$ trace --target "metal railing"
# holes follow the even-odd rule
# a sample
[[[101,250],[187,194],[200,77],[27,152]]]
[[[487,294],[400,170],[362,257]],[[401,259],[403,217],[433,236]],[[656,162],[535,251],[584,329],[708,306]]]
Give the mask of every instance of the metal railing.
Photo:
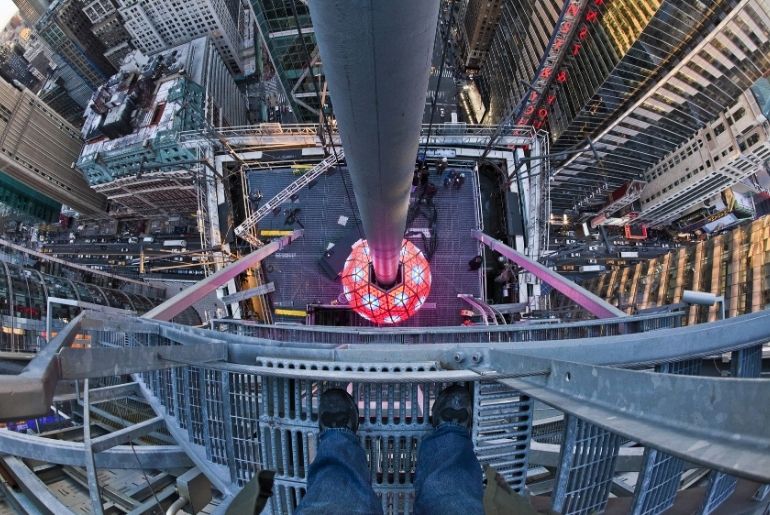
[[[605,320],[594,320],[571,323],[532,325],[512,325],[461,327],[433,327],[428,330],[424,328],[392,328],[385,331],[375,328],[347,327],[342,330],[336,327],[312,326],[267,325],[238,320],[213,320],[209,323],[212,329],[241,335],[280,341],[293,342],[344,344],[354,343],[359,344],[382,343],[407,344],[442,343],[477,343],[543,341],[608,336],[640,333],[657,329],[682,327],[684,312],[667,313]]]
[[[635,513],[651,513],[673,502],[684,460],[714,469],[703,503],[711,509],[733,492],[735,475],[770,482],[770,422],[767,411],[747,408],[770,404],[770,381],[698,377],[700,358],[733,351],[733,377],[758,377],[762,344],[770,340],[770,310],[700,326],[680,327],[681,315],[669,314],[543,326],[466,328],[378,329],[261,326],[242,322],[216,321],[213,327],[229,331],[193,329],[163,322],[90,313],[74,322],[33,363],[32,375],[50,387],[56,380],[133,374],[149,404],[164,419],[169,433],[227,500],[260,469],[276,470],[274,494],[269,504],[273,513],[292,513],[304,493],[308,468],[317,450],[319,394],[331,386],[347,388],[359,404],[362,417],[359,437],[371,467],[372,480],[386,513],[412,513],[414,467],[421,439],[431,430],[428,414],[438,392],[450,382],[472,384],[474,395],[472,438],[480,463],[495,466],[515,491],[524,490],[531,455],[534,398],[565,413],[564,423],[554,425],[547,439],[561,443],[551,505],[563,513],[588,513],[604,510],[622,445],[632,441],[646,450],[633,500]],[[75,332],[87,333],[92,349],[66,348]],[[648,367],[658,363],[655,373],[617,367]],[[0,402],[6,384],[0,379]]]

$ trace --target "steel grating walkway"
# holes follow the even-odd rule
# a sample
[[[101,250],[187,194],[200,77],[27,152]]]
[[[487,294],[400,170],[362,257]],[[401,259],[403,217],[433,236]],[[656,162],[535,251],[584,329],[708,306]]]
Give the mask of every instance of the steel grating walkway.
[[[308,467],[316,455],[318,403],[321,392],[330,387],[346,388],[358,403],[361,416],[359,438],[369,461],[372,481],[386,514],[412,513],[415,464],[422,438],[431,430],[428,414],[438,392],[449,383],[471,383],[474,391],[472,438],[480,463],[494,466],[514,490],[523,491],[532,464],[553,469],[551,508],[564,514],[590,514],[609,509],[617,471],[640,471],[640,479],[625,500],[634,513],[660,513],[676,501],[682,470],[697,466],[710,471],[698,514],[706,514],[725,506],[738,485],[745,491],[746,479],[770,481],[770,436],[763,411],[746,409],[738,400],[765,406],[770,400],[767,382],[740,379],[756,377],[761,361],[761,344],[770,338],[769,311],[702,326],[681,327],[681,312],[546,326],[511,326],[388,330],[302,326],[263,326],[235,321],[217,321],[209,331],[169,323],[101,314],[82,314],[57,335],[40,358],[47,360],[51,382],[131,374],[146,402],[165,424],[167,432],[221,495],[213,512],[220,514],[234,494],[261,469],[276,471],[274,493],[269,505],[272,514],[292,514],[304,494]],[[702,357],[732,351],[735,379],[700,377]],[[562,423],[551,423],[533,436],[534,401],[548,403],[565,416]],[[67,348],[78,334],[88,334],[93,348]],[[57,451],[43,447],[41,453],[23,458],[55,460]],[[701,414],[710,409],[721,414],[703,427]],[[7,436],[0,432],[0,452],[7,452]],[[719,395],[683,395],[687,392],[716,391]],[[639,408],[625,413],[621,407],[626,401]],[[585,378],[597,377],[602,386],[585,383]],[[670,409],[675,402],[684,402],[689,409]],[[743,439],[721,438],[723,434],[740,434]],[[109,482],[100,469],[96,481]],[[630,370],[641,365],[650,371]],[[625,396],[619,404],[614,394]]]

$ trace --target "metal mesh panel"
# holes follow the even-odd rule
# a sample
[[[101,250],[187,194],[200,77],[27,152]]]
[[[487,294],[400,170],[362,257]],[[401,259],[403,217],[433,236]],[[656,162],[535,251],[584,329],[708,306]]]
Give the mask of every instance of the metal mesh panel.
[[[551,444],[561,444],[562,438],[564,434],[564,425],[565,423],[563,418],[559,418],[556,420],[550,420],[542,423],[539,421],[532,427],[532,439],[536,440],[537,442]]]
[[[260,464],[259,459],[258,437],[259,433],[257,397],[258,393],[257,376],[249,374],[229,373],[229,401],[231,413],[230,420],[234,455],[233,462],[235,473],[235,481],[240,486],[245,484],[252,478]]]
[[[472,435],[476,454],[481,464],[493,466],[515,491],[520,492],[524,489],[526,478],[528,451],[532,428],[532,419],[533,401],[527,396],[504,385],[494,382],[480,382],[474,384],[474,411]]]
[[[633,515],[643,515],[660,513],[673,505],[679,486],[684,464],[682,460],[652,448],[646,448],[643,465],[637,484],[637,490],[632,510]]]
[[[606,505],[613,476],[614,465],[619,451],[620,440],[618,436],[590,423],[572,416],[567,416],[559,465],[553,495],[553,510],[564,515],[573,514],[586,515],[602,511]]]
[[[760,376],[762,367],[762,344],[756,346],[732,352],[731,369],[733,377],[755,378]]]
[[[702,367],[702,359],[692,359],[690,360],[686,360],[661,364],[656,367],[656,371],[660,373],[665,373],[683,375],[700,375]]]
[[[737,478],[717,471],[712,471],[709,476],[709,480],[706,495],[700,509],[700,515],[708,515],[714,511],[733,494],[737,485]]]
[[[182,368],[174,368],[172,371],[172,379],[174,386],[174,393],[176,400],[176,405],[177,413],[176,420],[180,427],[184,429],[188,429],[188,423],[189,419],[186,413],[187,409],[187,391],[185,387],[185,380],[186,369]]]
[[[632,511],[636,515],[659,513],[673,505],[679,486],[684,463],[681,459],[652,448],[646,448],[643,464],[637,483]],[[685,375],[699,375],[702,368],[702,359],[693,359],[675,362],[663,363],[656,366],[656,372]]]
[[[228,465],[228,456],[226,448],[225,416],[223,407],[222,380],[223,373],[217,370],[202,369],[200,376],[202,382],[201,389],[205,391],[205,399],[203,404],[204,412],[204,420],[208,429],[208,438],[206,444],[207,456],[212,462]]]
[[[274,515],[292,515],[300,500],[306,492],[304,484],[276,483],[273,489],[273,494],[267,506]]]
[[[275,471],[275,492],[269,503],[273,513],[292,513],[303,495],[308,467],[316,453],[317,439],[317,411],[321,385],[314,381],[289,379],[262,376],[258,407],[259,419],[259,445],[262,467]],[[266,366],[277,365],[272,363],[257,363]]]
[[[159,391],[156,391],[156,395],[166,409],[169,415],[174,416],[176,415],[174,399],[174,390],[172,378],[172,369],[164,369],[158,371],[158,381],[160,386]]]
[[[187,399],[188,433],[193,443],[200,445],[206,445],[206,436],[204,432],[202,401],[200,382],[201,369],[196,367],[190,367],[185,369],[184,381],[185,391],[189,393]]]

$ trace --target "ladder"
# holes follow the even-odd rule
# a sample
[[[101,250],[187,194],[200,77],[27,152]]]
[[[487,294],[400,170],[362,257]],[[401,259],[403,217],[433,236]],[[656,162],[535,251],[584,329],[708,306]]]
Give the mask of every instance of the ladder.
[[[344,153],[343,149],[339,149],[336,154],[332,154],[320,162],[299,178],[255,211],[240,224],[234,231],[237,236],[247,241],[253,245],[259,247],[261,243],[252,231],[262,219],[279,206],[288,200],[295,194],[338,163],[338,160],[344,159]]]

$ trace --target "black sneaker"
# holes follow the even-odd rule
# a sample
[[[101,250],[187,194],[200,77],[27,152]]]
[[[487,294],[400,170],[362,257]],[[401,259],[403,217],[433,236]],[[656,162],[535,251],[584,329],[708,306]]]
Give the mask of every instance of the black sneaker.
[[[324,391],[320,396],[319,411],[319,427],[321,431],[331,428],[345,428],[355,433],[359,425],[359,414],[357,406],[351,396],[344,390],[335,388]]]
[[[444,423],[450,422],[470,428],[472,421],[472,409],[471,396],[469,392],[465,387],[458,385],[453,385],[446,388],[440,392],[432,408],[432,424],[435,428]]]

